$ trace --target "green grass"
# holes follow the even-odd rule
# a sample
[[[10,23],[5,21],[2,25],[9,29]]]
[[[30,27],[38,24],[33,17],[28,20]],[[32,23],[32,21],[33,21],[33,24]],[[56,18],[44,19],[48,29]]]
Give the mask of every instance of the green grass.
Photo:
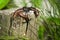
[[[10,36],[2,36],[1,35],[0,40],[2,39],[3,40],[26,40],[28,39],[24,37],[20,37]]]

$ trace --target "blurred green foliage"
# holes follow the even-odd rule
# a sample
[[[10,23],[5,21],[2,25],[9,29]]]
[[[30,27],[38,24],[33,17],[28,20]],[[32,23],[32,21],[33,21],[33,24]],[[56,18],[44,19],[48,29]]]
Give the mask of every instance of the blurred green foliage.
[[[22,0],[22,4],[25,8],[27,5],[27,4],[25,0]]]
[[[58,9],[59,13],[60,13],[60,0],[48,0],[53,7],[57,9]],[[59,15],[60,15],[60,14],[59,14]]]
[[[47,12],[46,14],[50,14],[50,16],[49,17],[47,16],[46,18],[44,14],[43,16],[39,15],[41,16],[40,19],[42,19],[42,22],[39,22],[43,24],[40,24],[40,26],[39,26],[38,35],[40,40],[60,40],[60,0],[48,0],[52,8],[53,7],[53,14],[54,16],[51,15],[52,14],[50,10],[50,13],[49,12],[45,10]],[[58,15],[57,17],[55,15]],[[42,10],[44,12],[44,11]],[[57,11],[57,10],[59,10]],[[41,17],[43,17],[41,18]],[[45,0],[46,1],[46,0]],[[43,16],[44,16],[44,17]],[[47,18],[48,17],[48,18]],[[42,32],[41,32],[42,31]]]
[[[46,18],[46,20],[44,20],[43,24],[46,30],[45,31],[48,33],[46,34],[48,37],[47,37],[47,40],[51,39],[51,40],[60,40],[60,21],[59,20],[60,20],[60,18],[50,17],[50,18]],[[47,35],[48,34],[48,35]]]
[[[44,32],[45,30],[43,25],[40,25],[39,28],[38,33],[39,39],[43,40],[44,34]]]
[[[3,9],[10,1],[11,0],[0,0],[0,9]]]
[[[19,7],[17,6],[16,5],[13,0],[9,0],[11,1],[6,5],[4,9],[7,9]]]
[[[37,7],[35,8],[40,8],[42,3],[42,0],[31,0],[32,6]]]
[[[1,35],[0,40],[28,40],[24,37],[21,37],[9,36],[2,36]]]

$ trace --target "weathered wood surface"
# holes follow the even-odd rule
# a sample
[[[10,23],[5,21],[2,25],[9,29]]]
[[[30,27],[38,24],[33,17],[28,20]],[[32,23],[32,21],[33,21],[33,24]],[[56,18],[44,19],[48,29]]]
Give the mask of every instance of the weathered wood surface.
[[[22,37],[25,36],[31,40],[38,40],[38,36],[37,32],[38,26],[36,23],[36,19],[34,15],[34,14],[28,16],[32,19],[31,20],[29,24],[27,35],[24,35],[26,28],[26,22],[24,25],[22,22],[26,21],[24,20],[20,17],[18,17],[11,23],[13,24],[10,31],[11,31],[14,36],[18,37],[18,36]],[[11,14],[17,9],[10,9],[8,10],[1,10],[0,13],[0,36],[4,35],[8,35],[8,32],[10,24],[10,20]]]
[[[15,11],[13,10],[16,10],[15,7],[14,9],[10,9],[4,10],[0,10],[0,36],[5,35],[7,35],[9,26],[10,26],[10,14]]]

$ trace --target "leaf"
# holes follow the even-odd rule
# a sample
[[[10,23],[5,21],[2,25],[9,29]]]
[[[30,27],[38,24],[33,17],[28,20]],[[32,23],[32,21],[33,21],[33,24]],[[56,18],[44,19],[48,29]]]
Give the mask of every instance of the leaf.
[[[10,0],[0,0],[0,11],[2,9],[8,4]]]
[[[40,25],[39,28],[38,33],[39,39],[43,40],[44,36],[44,32],[45,30],[43,25]]]

